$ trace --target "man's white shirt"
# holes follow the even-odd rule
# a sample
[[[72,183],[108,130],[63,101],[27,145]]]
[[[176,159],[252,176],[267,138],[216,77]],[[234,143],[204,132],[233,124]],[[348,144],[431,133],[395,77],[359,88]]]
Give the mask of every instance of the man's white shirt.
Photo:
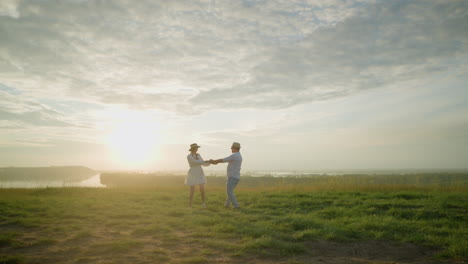
[[[227,177],[231,177],[233,178],[240,179],[240,173],[242,161],[242,157],[240,153],[241,152],[234,152],[233,154],[223,159],[223,162],[228,162],[227,171]]]

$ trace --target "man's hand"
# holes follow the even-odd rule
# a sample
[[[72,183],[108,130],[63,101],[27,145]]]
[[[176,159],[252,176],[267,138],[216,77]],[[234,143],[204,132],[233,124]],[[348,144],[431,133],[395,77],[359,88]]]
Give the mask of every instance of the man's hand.
[[[215,160],[212,159],[205,161],[211,164],[216,165],[222,161],[220,160]]]

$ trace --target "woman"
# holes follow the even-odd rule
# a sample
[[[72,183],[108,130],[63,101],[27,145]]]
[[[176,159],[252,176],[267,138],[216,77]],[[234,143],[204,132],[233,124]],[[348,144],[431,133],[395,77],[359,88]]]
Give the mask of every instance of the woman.
[[[195,143],[191,144],[189,149],[190,153],[187,158],[190,168],[187,175],[185,182],[186,185],[190,186],[190,191],[189,206],[192,207],[192,203],[196,185],[199,185],[200,191],[201,192],[202,208],[206,208],[205,199],[205,194],[204,185],[206,181],[205,175],[202,166],[210,166],[210,161],[205,162],[201,156],[197,152],[200,147]]]

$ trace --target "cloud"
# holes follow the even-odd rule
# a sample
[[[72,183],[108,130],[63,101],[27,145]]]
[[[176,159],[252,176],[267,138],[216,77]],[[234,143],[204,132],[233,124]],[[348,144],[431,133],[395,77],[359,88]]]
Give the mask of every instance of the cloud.
[[[0,120],[0,129],[19,129],[23,127],[23,126],[20,122],[7,120]]]
[[[468,10],[465,3],[453,1],[445,5],[427,5],[425,1],[422,6],[405,2],[396,3],[392,1],[370,7],[370,13],[357,17],[352,17],[332,27],[320,28],[292,47],[277,47],[269,51],[269,58],[251,68],[251,78],[243,84],[225,89],[214,89],[200,93],[192,101],[217,102],[217,106],[282,108],[306,102],[319,101],[348,95],[363,90],[392,85],[407,81],[421,81],[435,73],[456,69],[452,62],[462,63],[461,57],[466,59],[468,38],[461,26],[468,24]],[[429,9],[420,16],[418,12]]]
[[[46,106],[33,101],[23,100],[18,96],[0,91],[0,119],[1,123],[0,128],[26,128],[30,125],[34,126],[65,127],[71,126],[73,125],[64,120],[65,118],[62,114]]]
[[[0,80],[7,86],[17,88],[26,98],[55,98],[61,100],[80,100],[97,104],[120,104],[136,109],[153,109],[179,113],[190,114],[219,109],[280,109],[315,101],[321,101],[353,94],[363,90],[408,83],[415,85],[435,74],[453,71],[466,60],[468,39],[465,27],[468,23],[468,9],[466,1],[306,1],[299,3],[292,1],[245,1],[241,2],[193,1],[34,1],[4,3],[0,9],[0,24]],[[30,114],[14,118],[26,120],[41,119]]]
[[[19,14],[17,9],[18,1],[20,0],[4,0],[0,2],[0,16],[7,16],[13,18],[18,18],[19,16]]]

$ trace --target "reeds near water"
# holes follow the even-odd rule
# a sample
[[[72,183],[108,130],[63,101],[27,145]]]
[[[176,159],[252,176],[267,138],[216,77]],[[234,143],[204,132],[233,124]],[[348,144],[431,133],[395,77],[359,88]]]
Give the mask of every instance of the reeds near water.
[[[248,189],[291,190],[313,191],[311,190],[369,190],[420,190],[463,191],[468,190],[468,173],[420,173],[418,174],[386,174],[388,175],[351,174],[335,176],[321,175],[307,175],[279,177],[263,176],[265,177],[255,177],[247,175],[242,176],[239,188]],[[138,187],[161,188],[185,188],[184,181],[184,177],[179,175],[169,175],[153,173],[101,173],[101,183],[109,187]],[[225,177],[218,176],[207,176],[207,187],[215,189],[224,188],[225,184]]]

